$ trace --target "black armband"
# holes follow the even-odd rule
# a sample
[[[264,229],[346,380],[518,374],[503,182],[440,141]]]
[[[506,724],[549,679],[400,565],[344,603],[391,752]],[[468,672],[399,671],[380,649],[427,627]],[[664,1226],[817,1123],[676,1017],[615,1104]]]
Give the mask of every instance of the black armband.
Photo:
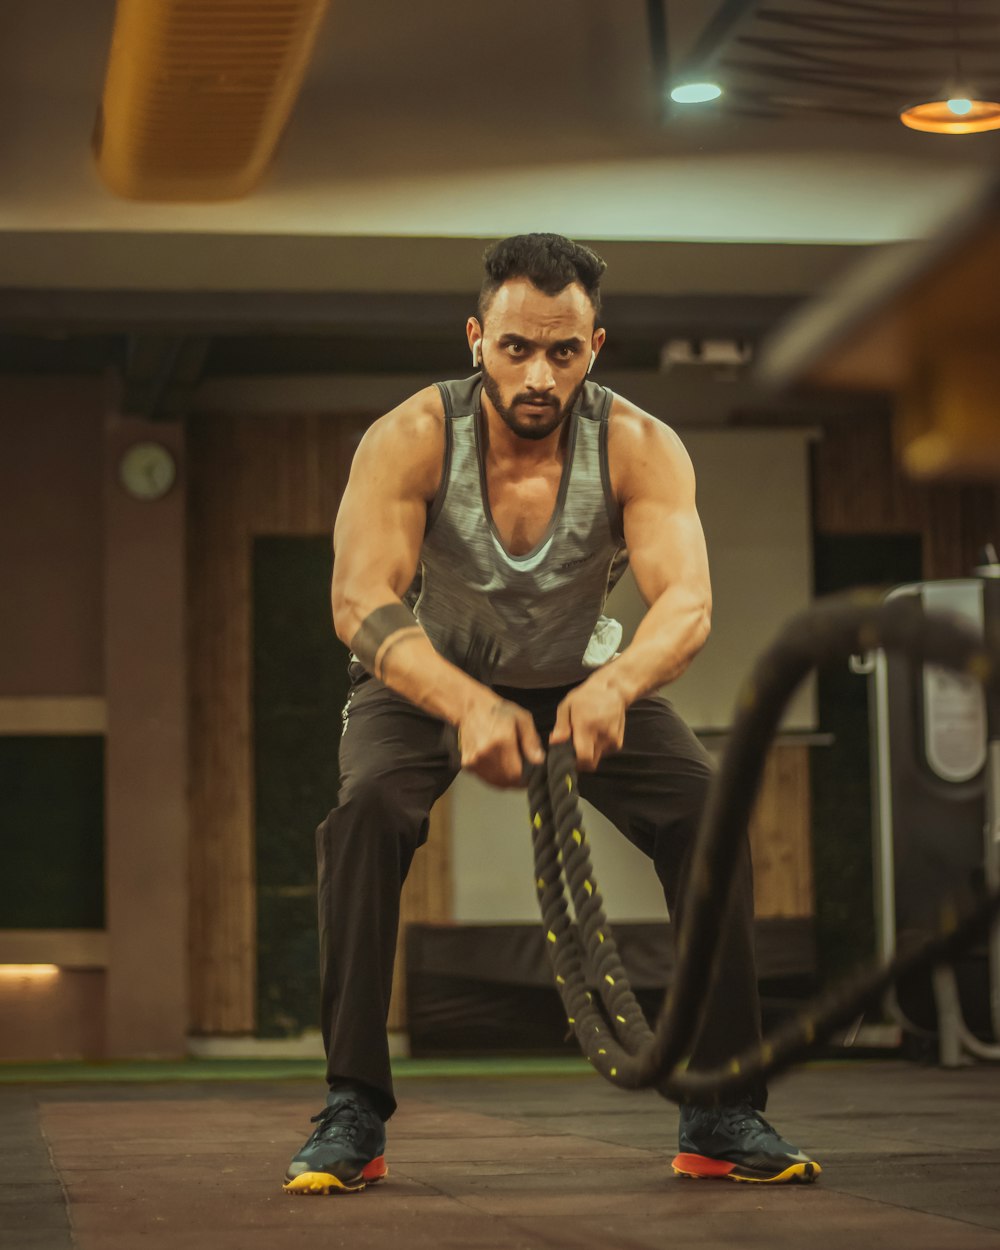
[[[376,609],[367,616],[352,639],[350,645],[353,652],[369,672],[381,680],[386,656],[391,648],[405,636],[423,632],[412,612],[402,603],[391,603]]]

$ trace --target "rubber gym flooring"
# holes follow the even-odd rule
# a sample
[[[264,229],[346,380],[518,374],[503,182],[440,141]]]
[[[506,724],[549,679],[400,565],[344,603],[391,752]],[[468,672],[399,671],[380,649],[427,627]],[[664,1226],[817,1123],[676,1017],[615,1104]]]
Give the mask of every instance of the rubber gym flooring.
[[[949,1072],[893,1060],[849,1060],[807,1065],[774,1084],[767,1115],[785,1136],[815,1155],[825,1171],[811,1186],[771,1186],[683,1180],[669,1172],[676,1141],[676,1109],[652,1093],[621,1093],[573,1061],[399,1065],[399,1111],[389,1126],[388,1180],[357,1195],[291,1198],[280,1190],[283,1170],[310,1130],[309,1117],[322,1106],[323,1086],[318,1065],[271,1063],[109,1067],[0,1065],[0,1248],[16,1250],[282,1250],[286,1247],[423,1250],[642,1250],[657,1248],[808,1250],[854,1247],[911,1250],[1000,1250],[1000,1068],[980,1065]]]

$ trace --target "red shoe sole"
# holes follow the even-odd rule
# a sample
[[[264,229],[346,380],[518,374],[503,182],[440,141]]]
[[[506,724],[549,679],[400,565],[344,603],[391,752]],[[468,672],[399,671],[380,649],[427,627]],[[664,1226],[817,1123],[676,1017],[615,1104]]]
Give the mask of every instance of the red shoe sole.
[[[822,1171],[819,1164],[813,1161],[795,1162],[779,1173],[769,1176],[756,1175],[741,1170],[737,1164],[696,1154],[682,1153],[676,1156],[672,1163],[673,1171],[679,1176],[697,1179],[723,1179],[746,1183],[812,1183]]]

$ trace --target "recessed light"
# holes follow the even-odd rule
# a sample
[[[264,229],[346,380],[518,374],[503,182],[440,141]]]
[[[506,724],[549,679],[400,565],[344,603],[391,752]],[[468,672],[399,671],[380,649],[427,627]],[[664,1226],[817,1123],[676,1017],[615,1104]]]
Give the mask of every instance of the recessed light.
[[[720,97],[722,93],[721,87],[714,83],[708,82],[695,82],[676,85],[670,92],[670,97],[674,102],[687,104],[706,102]]]

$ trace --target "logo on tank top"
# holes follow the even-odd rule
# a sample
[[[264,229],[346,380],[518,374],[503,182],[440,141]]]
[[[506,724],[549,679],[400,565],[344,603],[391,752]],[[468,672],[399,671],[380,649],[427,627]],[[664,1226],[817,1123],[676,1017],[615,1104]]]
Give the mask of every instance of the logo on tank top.
[[[569,571],[581,566],[592,559],[594,553],[590,553],[582,557],[557,565],[554,571],[559,572]]]

